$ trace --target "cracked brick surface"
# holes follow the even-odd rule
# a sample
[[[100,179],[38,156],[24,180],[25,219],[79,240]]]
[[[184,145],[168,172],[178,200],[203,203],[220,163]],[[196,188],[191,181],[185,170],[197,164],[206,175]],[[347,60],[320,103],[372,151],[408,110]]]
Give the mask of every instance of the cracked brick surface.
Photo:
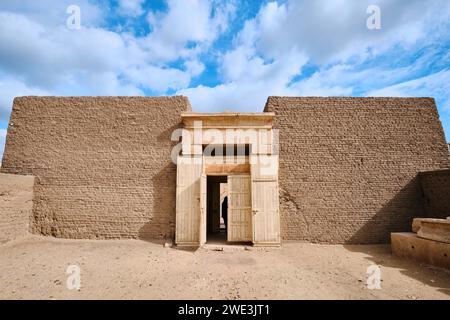
[[[23,97],[15,99],[9,126],[1,171],[5,173],[32,175],[36,176],[31,230],[35,233],[67,238],[161,238],[174,236],[175,218],[176,169],[170,157],[174,143],[170,140],[173,130],[181,124],[180,112],[191,110],[188,99],[184,97]]]
[[[279,159],[280,209],[282,239],[332,243],[377,243],[388,242],[390,231],[410,231],[412,218],[424,214],[420,188],[417,176],[419,172],[446,168],[449,164],[446,143],[434,100],[429,98],[362,98],[332,97],[328,98],[310,97],[269,97],[264,111],[275,112],[275,128],[279,129],[280,155]]]
[[[186,97],[24,97],[15,99],[9,127],[1,172],[35,176],[33,210],[30,229],[35,233],[68,238],[161,238],[174,236],[175,216],[176,168],[170,157],[174,143],[170,139],[173,130],[180,126],[180,113],[191,109]],[[280,129],[280,169],[279,173],[281,229],[283,239],[331,243],[379,243],[388,241],[390,232],[410,231],[412,217],[425,215],[418,172],[449,168],[448,151],[434,100],[427,98],[319,98],[269,97],[265,110],[276,112],[275,127]]]

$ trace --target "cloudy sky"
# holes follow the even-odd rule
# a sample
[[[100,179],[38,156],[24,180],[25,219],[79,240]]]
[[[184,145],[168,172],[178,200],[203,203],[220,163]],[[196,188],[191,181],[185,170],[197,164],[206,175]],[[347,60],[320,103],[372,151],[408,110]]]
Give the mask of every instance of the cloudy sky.
[[[267,95],[322,96],[428,96],[435,97],[448,141],[450,136],[450,0],[299,0],[269,1],[231,0],[0,0],[0,156],[2,152],[13,97],[27,95],[184,95],[188,96],[195,111],[262,111]],[[370,5],[378,5],[381,15],[381,29],[368,29],[367,20],[371,14],[366,11]],[[73,6],[80,8],[80,28],[76,28]]]

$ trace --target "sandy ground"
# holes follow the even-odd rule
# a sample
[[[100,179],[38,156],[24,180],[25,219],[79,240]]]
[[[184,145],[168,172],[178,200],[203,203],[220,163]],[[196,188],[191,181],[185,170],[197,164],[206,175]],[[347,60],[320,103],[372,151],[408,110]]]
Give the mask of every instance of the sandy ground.
[[[231,247],[221,251],[202,249],[191,251],[165,247],[160,243],[135,240],[100,241],[90,240],[67,240],[30,236],[0,245],[0,299],[7,299],[450,299],[450,271],[417,264],[413,262],[391,257],[389,246],[360,246],[320,245],[301,243],[284,243],[282,248],[242,250]],[[367,267],[373,263],[381,265],[381,289],[369,290],[366,285]],[[71,264],[79,264],[81,272],[81,290],[68,290],[66,284],[67,276],[66,269]]]

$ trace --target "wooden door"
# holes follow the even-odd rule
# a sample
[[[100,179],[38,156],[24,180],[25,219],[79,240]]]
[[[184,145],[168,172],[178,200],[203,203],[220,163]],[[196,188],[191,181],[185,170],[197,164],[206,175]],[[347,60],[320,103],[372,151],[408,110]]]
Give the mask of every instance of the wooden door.
[[[176,202],[176,238],[175,240],[178,245],[199,245],[200,201],[199,179],[202,171],[202,163],[188,156],[179,156],[177,163],[177,179]]]
[[[252,222],[251,199],[251,180],[250,175],[230,175],[228,178],[228,210],[227,233],[227,241],[237,242],[252,241]]]
[[[201,175],[200,182],[200,228],[199,232],[200,238],[200,245],[202,245],[206,243],[207,226],[206,227],[207,215],[207,177],[204,173]]]
[[[279,245],[281,241],[280,234],[279,202],[278,179],[278,160],[277,156],[271,156],[267,155],[261,156],[256,155],[255,157],[264,157],[264,160],[257,158],[253,160],[251,169],[252,179],[252,191],[253,235],[253,241],[255,245]]]

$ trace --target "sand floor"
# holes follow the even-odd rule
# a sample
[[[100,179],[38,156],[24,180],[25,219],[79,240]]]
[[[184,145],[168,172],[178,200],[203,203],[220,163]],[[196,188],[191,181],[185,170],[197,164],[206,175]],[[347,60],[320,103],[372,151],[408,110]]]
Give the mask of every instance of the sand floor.
[[[227,247],[222,251],[216,251],[211,248],[193,251],[176,248],[164,247],[161,243],[136,240],[114,240],[110,241],[53,239],[31,235],[0,245],[0,299],[450,299],[450,271],[423,265],[390,256],[390,246],[362,246],[322,245],[302,243],[286,243],[280,248],[245,250],[241,247]],[[381,265],[381,289],[369,290],[366,285],[367,267],[373,264]],[[66,282],[71,275],[66,273],[68,265],[79,265],[81,290],[68,290]]]

